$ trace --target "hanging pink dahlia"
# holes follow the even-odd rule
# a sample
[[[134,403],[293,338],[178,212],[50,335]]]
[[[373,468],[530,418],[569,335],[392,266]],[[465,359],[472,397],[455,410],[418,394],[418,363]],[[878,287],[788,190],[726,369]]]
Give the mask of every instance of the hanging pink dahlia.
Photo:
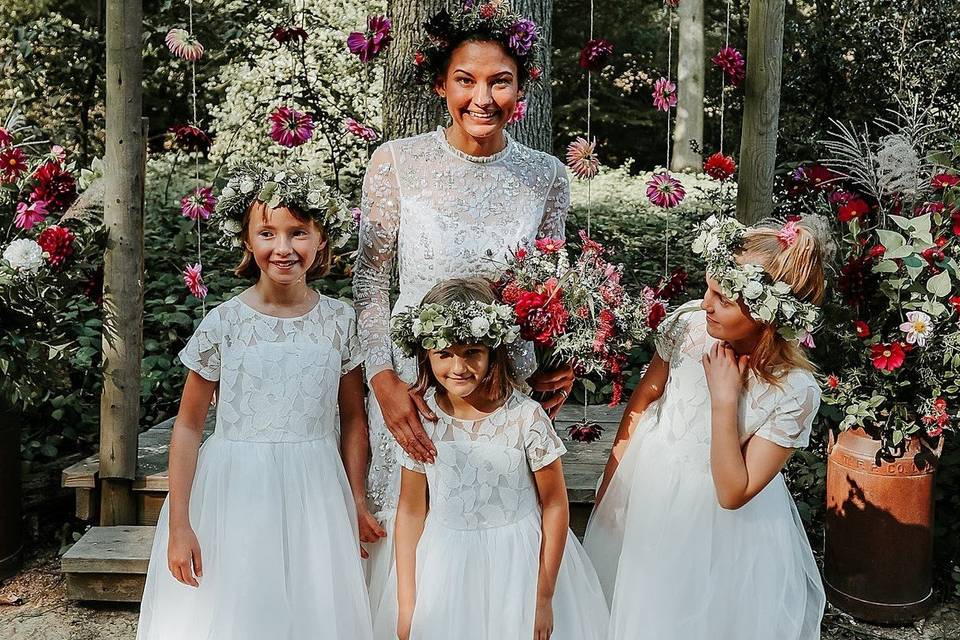
[[[677,86],[666,77],[662,77],[654,83],[653,92],[653,104],[659,110],[667,112],[677,104]]]
[[[651,179],[646,182],[647,187],[646,194],[650,202],[656,206],[663,208],[673,208],[682,202],[685,196],[685,191],[680,181],[675,178],[667,172],[654,174]]]
[[[33,201],[28,204],[23,202],[18,203],[16,207],[17,214],[14,219],[14,223],[16,227],[29,230],[37,224],[43,222],[48,213],[46,201]]]
[[[185,60],[192,61],[198,60],[203,56],[204,50],[203,46],[196,37],[187,31],[181,28],[173,28],[167,34],[165,40],[168,49],[176,56]]]
[[[350,33],[347,39],[347,45],[350,52],[358,56],[361,62],[366,63],[374,58],[389,45],[392,39],[391,31],[392,23],[390,19],[385,16],[372,16],[368,18],[366,33],[356,32]]]
[[[525,117],[527,106],[526,100],[521,99],[516,102],[515,108],[513,113],[510,118],[507,122],[509,124],[515,123],[521,121]]]
[[[68,228],[56,225],[53,225],[43,230],[37,238],[37,242],[47,255],[47,261],[53,267],[61,267],[66,261],[74,252],[74,246],[75,236]]]
[[[595,150],[596,146],[596,140],[589,141],[582,137],[579,137],[568,145],[566,157],[567,165],[578,178],[588,180],[593,178],[599,173],[599,161]]]
[[[188,265],[183,273],[184,282],[192,295],[201,300],[202,300],[208,295],[208,288],[204,283],[202,277],[202,264],[198,263],[193,265]]]
[[[301,145],[311,139],[314,128],[314,124],[310,116],[286,106],[280,106],[268,117],[272,125],[270,136],[273,140],[286,147],[293,147]]]
[[[344,119],[344,124],[348,132],[360,138],[369,142],[373,142],[377,140],[378,136],[376,132],[373,128],[362,124],[352,117],[348,117]]]
[[[731,85],[737,86],[744,80],[746,72],[744,57],[741,52],[734,48],[729,46],[724,46],[711,60],[714,64],[721,69]]]
[[[199,218],[207,220],[213,212],[216,204],[216,198],[213,196],[212,187],[197,187],[192,191],[185,195],[181,200],[181,212],[183,216],[195,221]]]

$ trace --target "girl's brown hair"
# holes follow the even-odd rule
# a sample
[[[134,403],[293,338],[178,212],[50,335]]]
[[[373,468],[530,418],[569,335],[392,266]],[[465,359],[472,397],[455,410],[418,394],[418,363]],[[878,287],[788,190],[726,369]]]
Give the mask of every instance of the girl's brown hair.
[[[482,278],[448,279],[435,285],[424,297],[421,304],[448,304],[456,302],[463,303],[477,301],[488,304],[496,301],[493,285],[487,280]],[[519,384],[515,368],[505,344],[501,344],[490,350],[489,367],[480,385],[492,399],[499,400],[506,398]],[[433,373],[429,360],[429,352],[418,344],[415,355],[418,367],[418,376],[411,389],[422,394],[432,387],[440,391],[444,390]]]
[[[333,252],[325,230],[312,218],[293,206],[283,205],[295,219],[305,224],[312,224],[318,229],[325,245],[318,251],[312,264],[307,270],[305,276],[307,280],[326,276],[329,272],[333,261]],[[243,244],[244,254],[240,262],[234,269],[234,273],[239,277],[257,279],[260,275],[260,271],[252,252]],[[265,203],[255,199],[247,209],[243,217],[240,235],[245,244],[249,231],[250,221],[256,210],[266,220],[269,210]]]
[[[827,240],[822,239],[822,234],[811,224],[802,220],[796,224],[796,238],[789,246],[778,235],[784,224],[779,221],[767,221],[754,226],[747,230],[739,257],[741,262],[759,264],[776,281],[781,281],[790,285],[793,295],[801,301],[821,305],[825,294],[825,253]],[[774,325],[763,323],[761,337],[750,358],[750,368],[763,380],[775,384],[794,367],[814,372],[815,368],[796,341],[788,341],[781,336]]]

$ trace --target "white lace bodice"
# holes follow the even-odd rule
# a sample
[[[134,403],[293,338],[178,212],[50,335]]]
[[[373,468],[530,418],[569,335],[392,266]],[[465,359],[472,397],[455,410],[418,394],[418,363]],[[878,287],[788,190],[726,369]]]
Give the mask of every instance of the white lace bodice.
[[[497,527],[516,522],[538,507],[539,501],[532,473],[550,464],[567,451],[540,404],[516,391],[498,410],[479,420],[471,421],[459,420],[443,412],[436,403],[435,393],[431,390],[424,398],[439,418],[436,423],[428,423],[427,430],[437,449],[435,463],[423,465],[402,453],[402,464],[407,468],[427,475],[430,499],[430,518],[436,519],[444,526],[456,529],[480,529]]]
[[[358,258],[354,278],[354,293],[360,336],[365,353],[365,367],[368,378],[387,368],[395,368],[404,379],[413,380],[413,361],[405,361],[392,347],[389,336],[391,278],[395,269],[399,275],[399,295],[394,312],[419,303],[428,290],[437,283],[450,278],[495,275],[499,262],[510,249],[540,237],[562,237],[570,199],[565,166],[554,157],[519,144],[508,135],[505,149],[491,157],[472,157],[461,152],[447,143],[442,127],[430,133],[386,143],[374,152],[364,178]],[[532,374],[532,352],[528,352],[519,364],[521,374]]]
[[[711,428],[711,402],[701,358],[712,346],[716,340],[707,333],[706,314],[700,308],[701,300],[695,300],[682,305],[663,321],[656,342],[657,353],[669,364],[669,377],[662,397],[648,407],[643,424],[637,427],[666,430],[665,436],[674,446],[674,452],[708,474]],[[741,443],[755,435],[787,448],[801,448],[807,446],[813,422],[820,405],[820,389],[813,375],[805,370],[793,369],[780,379],[780,388],[750,374],[740,400],[738,425]]]
[[[260,313],[235,297],[209,311],[179,356],[182,362],[207,380],[219,381],[216,434],[227,439],[260,442],[295,442],[318,439],[330,435],[336,428],[336,414],[340,376],[358,366],[362,361],[353,308],[349,304],[321,295],[317,305],[305,315],[293,318],[280,318]]]

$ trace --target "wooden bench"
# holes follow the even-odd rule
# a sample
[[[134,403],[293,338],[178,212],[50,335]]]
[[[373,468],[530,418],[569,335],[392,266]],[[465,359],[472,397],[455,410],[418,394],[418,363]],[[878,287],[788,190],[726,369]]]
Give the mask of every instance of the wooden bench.
[[[63,556],[61,570],[66,576],[67,596],[74,599],[125,602],[137,602],[141,599],[157,519],[168,490],[167,465],[173,418],[142,432],[139,437],[138,468],[133,487],[138,499],[138,526],[93,527]],[[570,441],[566,430],[584,417],[584,407],[567,407],[562,408],[555,424],[569,451],[563,458],[564,472],[571,509],[571,528],[582,537],[593,503],[595,487],[604,467],[622,413],[623,407],[589,406],[585,414],[604,429],[601,439],[592,443]],[[76,490],[77,518],[89,521],[95,520],[98,508],[97,478],[99,469],[99,457],[95,455],[64,469],[62,485]],[[215,417],[211,411],[205,424],[204,441],[213,431]]]

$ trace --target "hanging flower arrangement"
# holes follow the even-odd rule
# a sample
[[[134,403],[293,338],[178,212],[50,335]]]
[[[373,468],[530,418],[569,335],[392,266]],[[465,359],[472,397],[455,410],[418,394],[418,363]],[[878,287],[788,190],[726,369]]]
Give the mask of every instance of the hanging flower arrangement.
[[[677,104],[677,85],[666,77],[662,77],[654,83],[652,95],[654,107],[661,111],[667,112]]]
[[[362,139],[368,142],[375,142],[378,138],[376,131],[372,128],[362,124],[352,117],[348,117],[344,119],[344,125],[349,133]]]
[[[589,180],[595,177],[599,171],[599,161],[596,151],[596,139],[589,141],[583,137],[579,137],[568,145],[566,157],[567,165],[578,178],[584,180]]]
[[[735,87],[740,85],[745,78],[746,72],[746,66],[745,59],[742,53],[733,47],[725,46],[719,50],[717,54],[710,59],[714,65],[721,69],[728,82]]]
[[[366,63],[372,60],[392,42],[391,30],[392,26],[391,20],[385,16],[370,16],[367,22],[367,29],[365,33],[357,32],[350,33],[347,39],[347,45],[350,52],[358,56],[361,62]]]
[[[646,194],[649,201],[656,206],[666,209],[672,208],[680,204],[683,200],[686,194],[684,189],[680,181],[665,171],[653,175],[651,179],[646,182],[647,187]]]
[[[717,152],[708,157],[704,164],[704,172],[711,177],[722,182],[727,180],[733,176],[736,171],[737,167],[736,163],[733,157]]]
[[[301,145],[311,139],[315,126],[312,119],[309,115],[286,106],[279,106],[269,117],[271,128],[270,137],[280,145],[290,148]]]
[[[208,134],[198,127],[193,125],[175,125],[169,128],[169,132],[173,135],[172,146],[187,152],[204,152],[208,150],[211,145],[211,140]]]
[[[184,282],[191,294],[202,301],[208,295],[208,287],[204,284],[202,276],[202,265],[199,263],[187,266],[183,273]]]
[[[199,219],[207,220],[213,212],[216,204],[216,199],[213,195],[212,187],[198,187],[186,195],[181,200],[181,212],[183,216],[195,221]]]
[[[203,56],[204,48],[197,38],[186,30],[181,28],[173,28],[167,34],[165,40],[168,49],[176,56],[182,59],[193,62],[198,60]]]
[[[588,41],[581,50],[579,60],[579,66],[584,69],[595,72],[598,72],[605,67],[614,50],[613,44],[607,40],[603,39],[593,39]]]

